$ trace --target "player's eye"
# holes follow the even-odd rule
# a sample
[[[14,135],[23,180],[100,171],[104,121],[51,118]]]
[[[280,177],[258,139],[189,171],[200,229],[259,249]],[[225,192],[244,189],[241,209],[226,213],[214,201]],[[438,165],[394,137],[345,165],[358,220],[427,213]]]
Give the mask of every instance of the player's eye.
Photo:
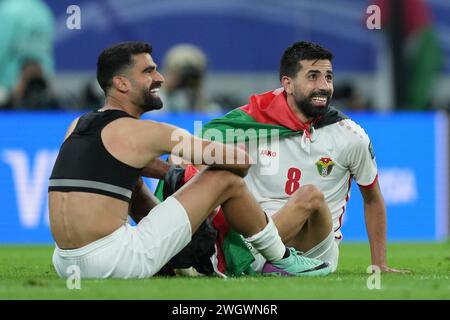
[[[145,69],[144,72],[145,73],[150,74],[152,73],[157,69],[153,67],[149,67]]]

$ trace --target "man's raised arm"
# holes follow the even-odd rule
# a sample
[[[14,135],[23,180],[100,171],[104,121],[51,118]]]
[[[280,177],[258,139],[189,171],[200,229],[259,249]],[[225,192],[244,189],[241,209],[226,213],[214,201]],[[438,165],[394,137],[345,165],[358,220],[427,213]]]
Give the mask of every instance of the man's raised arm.
[[[217,142],[205,140],[194,136],[185,130],[165,123],[156,123],[152,122],[151,125],[153,127],[151,139],[152,148],[158,153],[154,155],[167,154],[174,155],[176,160],[175,164],[191,163],[195,165],[207,165],[212,168],[226,170],[230,171],[242,177],[246,175],[250,166],[250,158],[246,151],[239,148],[233,145],[227,145]]]

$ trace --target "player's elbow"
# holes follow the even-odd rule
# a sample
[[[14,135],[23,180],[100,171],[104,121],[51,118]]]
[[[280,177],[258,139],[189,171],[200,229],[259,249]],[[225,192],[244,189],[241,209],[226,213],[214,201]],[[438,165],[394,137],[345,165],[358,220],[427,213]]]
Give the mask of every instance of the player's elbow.
[[[251,166],[250,164],[240,164],[242,165],[237,165],[236,171],[237,169],[237,174],[242,177],[245,177],[248,173],[249,170]]]
[[[242,177],[246,176],[251,166],[251,159],[248,153],[243,150],[238,150],[232,164],[236,169],[239,173],[240,176]]]

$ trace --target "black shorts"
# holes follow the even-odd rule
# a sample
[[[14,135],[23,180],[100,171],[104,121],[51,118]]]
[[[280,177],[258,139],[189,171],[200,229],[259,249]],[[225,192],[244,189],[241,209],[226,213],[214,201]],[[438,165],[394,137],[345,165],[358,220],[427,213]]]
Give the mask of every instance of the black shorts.
[[[174,269],[181,269],[193,267],[200,273],[207,275],[214,274],[214,269],[210,258],[215,252],[215,245],[218,232],[212,226],[208,218],[201,224],[199,228],[194,234],[190,243],[163,266],[157,274],[158,275],[163,276],[174,275]]]

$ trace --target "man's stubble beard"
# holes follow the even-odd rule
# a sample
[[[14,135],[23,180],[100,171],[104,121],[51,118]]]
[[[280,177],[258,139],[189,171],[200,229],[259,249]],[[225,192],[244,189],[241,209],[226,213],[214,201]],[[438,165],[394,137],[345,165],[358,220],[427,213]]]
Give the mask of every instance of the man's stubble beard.
[[[163,103],[160,97],[156,97],[151,94],[150,92],[151,88],[143,88],[141,94],[141,96],[139,106],[143,111],[144,112],[146,112],[154,110],[158,110],[162,108],[163,107]]]
[[[297,107],[307,118],[311,118],[313,119],[323,115],[328,112],[331,98],[331,94],[328,92],[318,91],[320,92],[313,92],[308,96],[304,96],[301,94],[294,94],[294,99]],[[317,107],[312,104],[312,98],[318,94],[323,94],[327,96],[327,101],[325,107]]]

